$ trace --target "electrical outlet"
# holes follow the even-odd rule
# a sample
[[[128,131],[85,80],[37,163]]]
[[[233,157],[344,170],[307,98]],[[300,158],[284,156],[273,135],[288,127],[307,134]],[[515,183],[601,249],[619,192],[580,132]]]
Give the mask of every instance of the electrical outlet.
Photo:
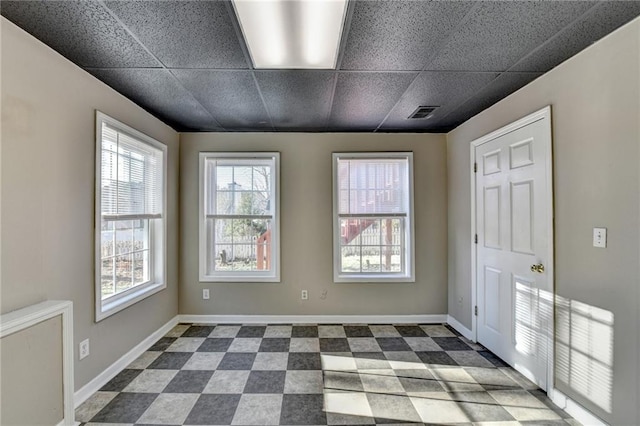
[[[81,360],[88,356],[90,354],[90,350],[89,339],[85,339],[84,341],[80,342],[79,347],[79,359]]]
[[[321,294],[320,299],[325,300],[327,298],[327,294],[328,292],[325,288]]]
[[[463,298],[461,295],[458,299],[458,304],[462,304],[463,302]]]
[[[308,291],[306,290],[302,290],[301,293],[301,299],[304,300],[308,300]]]
[[[595,247],[602,248],[606,248],[607,244],[607,229],[605,228],[593,228],[593,246]]]
[[[210,299],[210,294],[209,289],[203,289],[202,297],[205,301],[206,300]]]

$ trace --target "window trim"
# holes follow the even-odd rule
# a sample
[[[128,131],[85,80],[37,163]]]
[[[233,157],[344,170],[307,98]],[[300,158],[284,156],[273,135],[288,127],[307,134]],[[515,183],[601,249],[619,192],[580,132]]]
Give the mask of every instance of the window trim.
[[[414,195],[413,152],[333,152],[332,157],[332,173],[333,181],[332,186],[333,212],[333,283],[415,283],[415,230]],[[341,263],[340,236],[339,193],[338,170],[338,159],[397,159],[408,159],[408,186],[409,204],[406,219],[404,238],[405,237],[404,250],[409,252],[404,254],[405,273],[340,273],[340,267]]]
[[[199,211],[198,215],[199,229],[199,282],[217,282],[276,283],[281,282],[280,222],[280,152],[207,152],[199,152]],[[228,271],[212,274],[207,274],[207,245],[205,205],[205,193],[206,189],[205,180],[205,161],[212,158],[217,159],[258,160],[273,159],[274,167],[272,182],[275,211],[271,220],[273,225],[272,232],[272,258],[273,271],[266,272],[248,271]]]
[[[94,261],[95,322],[98,322],[161,291],[167,287],[167,149],[166,145],[103,113],[96,110],[95,117],[96,146],[95,175]],[[150,275],[154,275],[152,279],[108,298],[103,301],[101,287],[101,232],[102,218],[101,214],[102,152],[102,123],[106,123],[120,132],[162,151],[163,156],[162,169],[162,209],[161,224],[151,227],[149,240]]]

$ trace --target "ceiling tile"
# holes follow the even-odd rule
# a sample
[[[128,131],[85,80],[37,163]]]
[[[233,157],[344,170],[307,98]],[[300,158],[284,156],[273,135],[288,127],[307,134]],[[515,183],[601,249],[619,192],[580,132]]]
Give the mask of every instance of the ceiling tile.
[[[382,73],[368,72],[364,73],[356,72],[343,73],[338,74],[338,79],[335,91],[329,126],[332,130],[346,129],[353,130],[374,130],[378,126],[400,98],[417,73],[397,73],[392,72]]]
[[[169,71],[161,69],[97,69],[99,70],[87,70],[101,80],[172,126],[178,131],[199,130],[207,131],[221,130],[207,111],[194,99],[190,93],[181,87]]]
[[[257,80],[276,129],[290,129],[296,127],[302,130],[316,130],[324,128],[330,109],[334,86],[335,72],[297,71],[264,71],[256,73]]]
[[[249,68],[225,1],[106,1],[107,5],[153,54],[168,68]]]
[[[505,71],[527,54],[573,21],[596,3],[592,1],[517,1],[495,2],[484,2],[474,11],[474,15],[450,39],[431,64],[425,67],[430,70]]]
[[[86,67],[159,67],[160,65],[98,2],[58,1],[2,1],[1,10],[2,15],[76,64]]]
[[[247,130],[245,129],[271,130],[272,126],[260,96],[251,71],[179,70],[171,70],[174,74],[193,95],[216,119],[226,129]]]
[[[356,1],[355,7],[347,37],[346,47],[340,69],[379,70],[421,70],[433,53],[432,49],[440,43],[471,8],[472,2],[390,1]]]
[[[616,29],[640,15],[640,1],[609,1],[602,3],[570,27],[566,29],[548,42],[517,63],[510,71],[531,71],[546,72]]]
[[[466,102],[459,106],[448,115],[439,120],[438,126],[451,130],[494,104],[509,95],[526,85],[543,74],[541,73],[503,73]]]
[[[403,96],[401,101],[396,105],[381,128],[385,130],[404,129],[427,130],[438,126],[439,121],[453,109],[479,91],[500,74],[496,73],[433,72],[422,72],[411,85]],[[408,119],[407,117],[415,111],[418,106],[438,106],[430,118],[426,119]]]

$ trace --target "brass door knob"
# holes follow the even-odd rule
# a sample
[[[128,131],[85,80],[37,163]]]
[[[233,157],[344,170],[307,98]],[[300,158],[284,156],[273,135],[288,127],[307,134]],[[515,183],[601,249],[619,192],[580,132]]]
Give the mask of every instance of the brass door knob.
[[[543,273],[545,269],[543,264],[541,263],[536,265],[535,264],[530,266],[532,267],[530,268],[531,272]]]

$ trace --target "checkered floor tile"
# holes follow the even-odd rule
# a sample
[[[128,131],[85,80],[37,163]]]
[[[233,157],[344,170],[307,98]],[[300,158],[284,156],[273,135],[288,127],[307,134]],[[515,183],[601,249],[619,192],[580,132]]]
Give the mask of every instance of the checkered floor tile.
[[[92,396],[76,410],[76,420],[88,426],[100,424],[151,425],[297,425],[468,424],[491,422],[508,426],[521,424],[574,425],[579,424],[551,403],[545,393],[480,345],[470,342],[445,325],[208,325],[180,324]]]

